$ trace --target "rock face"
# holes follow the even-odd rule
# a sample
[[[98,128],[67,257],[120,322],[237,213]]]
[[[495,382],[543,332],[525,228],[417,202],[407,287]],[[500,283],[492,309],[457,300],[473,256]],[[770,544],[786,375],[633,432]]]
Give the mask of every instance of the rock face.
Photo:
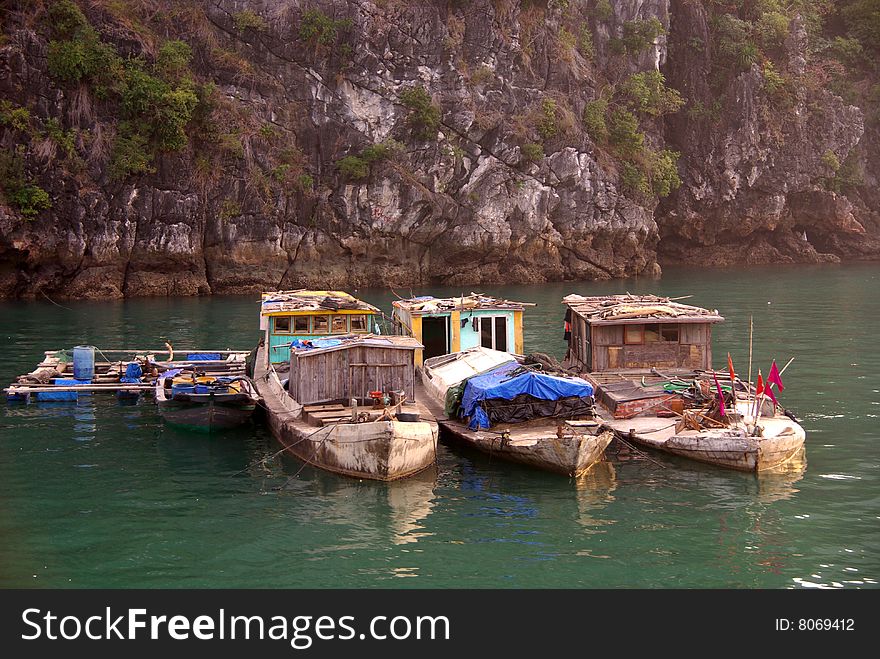
[[[808,35],[801,19],[794,19],[785,45],[786,77],[797,82],[789,88],[771,91],[758,63],[734,77],[724,91],[724,108],[714,116],[683,114],[670,120],[666,137],[685,155],[682,170],[684,186],[657,209],[663,259],[702,265],[812,261],[838,261],[841,256],[860,253],[877,254],[877,234],[866,237],[865,218],[870,215],[864,208],[857,210],[847,197],[825,188],[821,183],[835,174],[828,162],[843,162],[861,141],[864,131],[863,112],[824,89],[811,88],[803,82]],[[719,94],[708,83],[713,64],[707,13],[702,5],[681,0],[673,3],[672,51],[679,59],[670,72],[670,83],[703,109],[710,106]]]
[[[682,187],[662,202],[626,193],[619,163],[581,127],[583,109],[612,82],[631,72],[658,69],[686,97],[710,105],[711,39],[703,4],[682,0],[625,0],[610,3],[603,15],[592,1],[453,0],[412,3],[395,0],[215,0],[180,4],[132,1],[80,3],[91,26],[123,56],[140,56],[151,64],[163,39],[181,38],[191,45],[193,78],[217,86],[203,117],[190,123],[186,148],[155,155],[152,172],[112,175],[112,138],[121,131],[118,103],[96,97],[89,85],[63,83],[48,72],[47,57],[54,29],[39,3],[11,2],[0,42],[0,98],[31,113],[28,126],[0,123],[0,148],[19,154],[27,178],[48,192],[52,207],[27,218],[8,200],[0,202],[0,297],[60,296],[95,298],[247,292],[276,288],[527,282],[659,274],[658,258],[699,263],[824,260],[880,254],[876,168],[878,133],[865,130],[862,111],[824,89],[812,90],[797,82],[784,104],[766,90],[765,77],[757,63],[731,81],[719,117],[694,119],[683,111],[647,126],[647,142],[679,150]],[[841,161],[857,152],[867,177],[850,197],[827,189],[829,151]],[[628,24],[654,18],[667,29],[648,46],[623,59],[613,49]],[[788,72],[796,79],[808,56],[803,25],[793,20],[786,48]],[[74,154],[65,158],[46,136],[51,119],[75,137]],[[354,156],[367,172],[351,172],[339,162]],[[428,105],[407,98],[408,90],[426,89]]]

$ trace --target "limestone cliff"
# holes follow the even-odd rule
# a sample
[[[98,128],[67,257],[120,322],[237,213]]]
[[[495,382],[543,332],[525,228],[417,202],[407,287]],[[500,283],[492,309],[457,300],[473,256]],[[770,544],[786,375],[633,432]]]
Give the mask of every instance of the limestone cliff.
[[[454,284],[601,278],[659,274],[658,258],[701,263],[778,260],[826,260],[853,255],[872,257],[879,253],[875,187],[877,129],[865,127],[864,111],[804,76],[811,59],[806,29],[798,16],[791,20],[783,52],[774,57],[786,81],[785,96],[768,91],[766,67],[756,62],[718,83],[710,15],[695,0],[455,0],[414,3],[397,0],[217,0],[181,3],[159,0],[35,2],[4,1],[0,45],[0,175],[0,296],[104,297],[245,292],[277,287]],[[856,158],[864,177],[846,189],[829,185],[839,163]],[[693,110],[712,106],[721,95],[726,102],[713,113]],[[664,79],[639,76],[661,70]]]

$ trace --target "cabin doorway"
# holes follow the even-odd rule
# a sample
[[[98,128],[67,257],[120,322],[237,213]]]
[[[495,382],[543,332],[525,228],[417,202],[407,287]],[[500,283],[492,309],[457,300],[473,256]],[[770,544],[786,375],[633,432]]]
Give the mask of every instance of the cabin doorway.
[[[507,318],[504,316],[485,316],[480,318],[480,338],[481,346],[488,348],[506,352],[508,350],[507,339]]]
[[[437,356],[444,355],[449,353],[449,316],[444,316],[438,317],[424,316],[422,319],[422,337],[421,341],[424,346],[424,358],[426,359]]]

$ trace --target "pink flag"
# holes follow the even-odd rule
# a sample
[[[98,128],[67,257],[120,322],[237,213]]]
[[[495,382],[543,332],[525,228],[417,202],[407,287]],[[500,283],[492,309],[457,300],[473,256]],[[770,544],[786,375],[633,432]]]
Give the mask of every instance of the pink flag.
[[[716,386],[718,397],[720,414],[722,417],[726,416],[726,410],[724,402],[723,393],[719,381],[718,382],[717,374],[713,374]]]
[[[767,381],[768,385],[775,383],[781,393],[784,389],[784,387],[781,379],[781,375],[774,360],[771,367],[769,374],[768,372]]]
[[[778,402],[772,390],[772,386],[769,382],[769,376],[768,379],[768,383],[764,390],[764,394],[768,397],[773,401],[774,405],[778,405]]]

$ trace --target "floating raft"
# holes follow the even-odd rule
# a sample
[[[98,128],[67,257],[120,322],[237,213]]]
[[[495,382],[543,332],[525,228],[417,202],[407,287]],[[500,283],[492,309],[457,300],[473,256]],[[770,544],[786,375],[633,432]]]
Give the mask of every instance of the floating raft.
[[[44,352],[44,358],[33,371],[20,376],[4,390],[8,400],[30,401],[32,395],[39,401],[76,401],[79,395],[97,393],[114,393],[118,395],[132,397],[153,389],[159,374],[170,369],[197,369],[203,373],[218,377],[244,375],[249,351],[235,350],[175,349],[172,353],[165,349],[96,349],[94,350],[103,360],[88,365],[92,374],[89,379],[76,379],[70,350],[50,350]],[[144,369],[143,376],[136,382],[125,381],[126,369],[131,362],[138,362]],[[166,362],[156,358],[157,355],[171,359]]]

